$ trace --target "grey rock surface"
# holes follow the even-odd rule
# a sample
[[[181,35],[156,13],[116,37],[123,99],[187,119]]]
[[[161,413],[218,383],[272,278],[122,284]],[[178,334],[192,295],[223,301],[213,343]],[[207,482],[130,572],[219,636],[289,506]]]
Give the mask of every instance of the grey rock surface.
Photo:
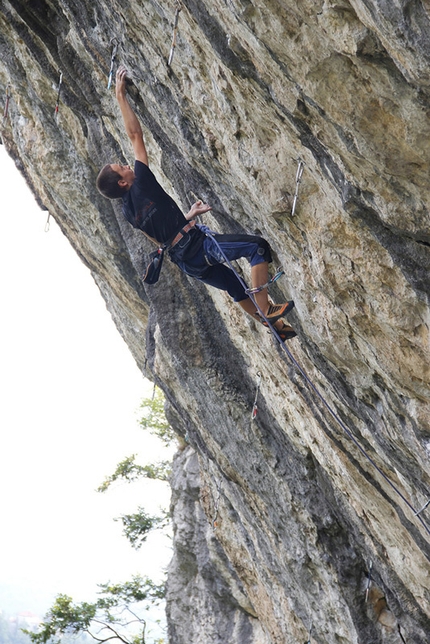
[[[120,332],[136,360],[165,391],[171,422],[190,445],[177,459],[174,482],[175,553],[168,585],[171,644],[215,643],[290,644],[307,641],[312,624],[311,644],[428,643],[430,630],[429,509],[415,515],[430,497],[429,338],[429,144],[430,138],[429,37],[430,3],[426,0],[387,2],[383,0],[238,0],[183,0],[173,61],[167,66],[176,3],[155,1],[0,0],[0,97],[10,87],[9,115],[2,125],[2,140],[40,203],[51,213],[93,275]],[[145,287],[140,278],[151,244],[124,221],[118,204],[105,201],[93,188],[99,167],[112,160],[133,161],[113,92],[107,88],[113,37],[121,41],[116,62],[126,64],[132,78],[131,101],[143,124],[152,170],[186,212],[197,196],[214,206],[203,222],[221,232],[263,233],[287,275],[271,291],[274,300],[295,299],[296,310],[289,318],[299,335],[288,344],[289,356],[224,294],[191,280],[166,261],[159,284]],[[290,216],[298,158],[305,164],[295,216]],[[257,418],[250,421],[258,371],[262,376]],[[54,115],[60,69],[64,75],[58,117]],[[301,367],[336,415],[335,419],[303,374]],[[372,565],[372,582],[366,601],[369,561]],[[210,526],[218,504],[216,531]],[[249,277],[246,261],[239,269]]]
[[[209,521],[203,510],[201,501],[210,491],[202,486],[198,455],[190,446],[178,453],[175,460],[172,481],[172,514],[174,518],[174,554],[168,570],[168,595],[167,612],[170,642],[187,641],[204,644],[223,641],[245,644],[267,644],[271,641],[264,631],[237,575],[228,560],[216,536],[216,515]]]

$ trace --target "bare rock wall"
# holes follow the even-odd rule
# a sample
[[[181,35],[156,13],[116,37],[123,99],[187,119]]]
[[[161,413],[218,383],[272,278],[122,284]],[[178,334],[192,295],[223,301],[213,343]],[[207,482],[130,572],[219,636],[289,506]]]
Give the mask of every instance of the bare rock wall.
[[[137,361],[165,391],[172,423],[190,444],[176,460],[173,489],[176,548],[170,572],[168,606],[171,643],[283,644],[309,640],[320,643],[428,643],[430,603],[428,509],[414,515],[430,497],[429,338],[429,281],[430,3],[426,0],[259,0],[183,0],[173,64],[167,66],[176,2],[151,0],[102,3],[73,0],[0,0],[0,96],[11,90],[8,119],[2,125],[2,140],[42,205],[53,215],[81,258],[90,268],[116,324]],[[119,206],[103,199],[93,188],[99,167],[109,161],[133,159],[112,90],[106,90],[113,37],[121,41],[117,59],[129,68],[133,83],[129,95],[143,125],[153,171],[186,211],[197,196],[214,206],[203,222],[222,232],[259,232],[267,238],[287,276],[272,288],[273,298],[294,298],[297,307],[290,319],[299,334],[283,352],[264,329],[245,317],[226,295],[188,278],[167,262],[157,286],[144,286],[139,278],[151,245],[123,220]],[[305,163],[296,213],[290,216],[298,158]],[[256,420],[250,420],[259,371],[262,377]],[[58,119],[54,114],[60,70],[63,74]],[[365,602],[370,561],[373,581]]]

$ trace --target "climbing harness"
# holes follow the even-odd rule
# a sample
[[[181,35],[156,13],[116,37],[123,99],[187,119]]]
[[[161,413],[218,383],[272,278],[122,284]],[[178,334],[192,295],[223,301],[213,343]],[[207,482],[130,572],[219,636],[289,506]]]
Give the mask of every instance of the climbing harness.
[[[5,104],[3,116],[3,123],[4,125],[8,117],[9,104],[10,98],[10,87],[9,83],[6,87],[6,91]]]
[[[415,511],[415,516],[417,516],[427,508],[430,503],[430,498],[422,507],[421,509],[416,512]]]
[[[270,321],[265,316],[251,293],[250,298],[260,315],[265,321],[282,349],[300,373],[305,381],[332,417],[368,461],[392,489],[403,501],[421,523],[425,531],[430,535],[430,529],[419,515],[422,509],[417,512],[413,506],[399,489],[388,477],[361,445],[338,415],[334,410],[311,380],[304,369],[295,358],[284,342],[283,343],[276,329]],[[225,262],[245,289],[247,285],[235,269],[230,261],[226,256],[221,247],[213,235],[206,231],[206,235],[214,242],[223,257]]]
[[[114,65],[115,63],[117,53],[119,45],[119,42],[117,38],[113,38],[110,42],[112,46],[111,60],[111,64],[108,78],[108,82],[107,89],[110,90],[112,82]]]
[[[173,30],[172,41],[169,55],[167,65],[170,66],[172,62],[176,45],[177,30],[178,28],[179,14],[182,8],[182,6],[180,2],[177,3],[177,8],[175,14]]]
[[[251,420],[253,420],[256,418],[258,411],[257,401],[259,393],[261,381],[261,373],[257,371],[257,381],[256,392],[252,411]]]
[[[248,295],[257,293],[261,291],[269,286],[273,283],[277,281],[279,278],[285,274],[285,271],[280,268],[282,267],[279,267],[276,271],[275,275],[265,284],[261,286],[253,288],[249,288],[245,289],[245,291]]]
[[[369,561],[369,566],[368,577],[365,594],[365,602],[367,603],[372,579],[371,575],[372,567],[372,561]]]
[[[299,158],[298,161],[298,165],[296,175],[296,184],[292,207],[291,216],[294,216],[298,199],[299,187],[302,177],[304,169],[304,165],[303,161]]]
[[[60,73],[58,87],[57,98],[56,102],[55,111],[54,113],[56,118],[58,117],[59,107],[60,97],[62,82],[63,78],[63,74],[61,70],[60,69]]]

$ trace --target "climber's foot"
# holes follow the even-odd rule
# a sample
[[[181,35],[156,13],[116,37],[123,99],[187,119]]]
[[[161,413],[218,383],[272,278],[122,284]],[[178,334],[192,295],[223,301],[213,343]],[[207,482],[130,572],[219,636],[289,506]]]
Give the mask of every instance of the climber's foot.
[[[266,313],[265,317],[270,324],[272,324],[290,312],[294,307],[294,301],[290,301],[282,304],[270,304]],[[264,326],[267,326],[267,323],[265,319],[260,319]]]
[[[292,327],[284,323],[281,329],[276,329],[276,333],[277,333],[282,342],[284,342],[293,338],[297,336],[297,334]]]

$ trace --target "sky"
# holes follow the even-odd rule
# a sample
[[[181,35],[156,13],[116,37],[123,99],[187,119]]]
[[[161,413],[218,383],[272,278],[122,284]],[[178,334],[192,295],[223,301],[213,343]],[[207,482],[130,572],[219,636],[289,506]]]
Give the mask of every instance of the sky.
[[[89,271],[82,263],[51,217],[49,231],[45,232],[47,212],[40,210],[13,162],[0,144],[1,233],[0,238],[0,286],[1,292],[0,339],[0,610],[10,612],[30,611],[43,616],[57,593],[69,594],[77,601],[94,601],[98,583],[127,581],[133,574],[140,573],[158,580],[171,555],[167,538],[162,541],[156,532],[139,551],[134,551],[122,533],[122,525],[113,519],[143,506],[147,511],[156,513],[160,507],[168,507],[169,493],[167,483],[144,481],[131,485],[120,484],[103,494],[94,491],[126,456],[139,453],[138,463],[144,464],[167,458],[157,440],[139,428],[139,406],[142,399],[152,396],[152,384],[144,379],[116,328]]]

